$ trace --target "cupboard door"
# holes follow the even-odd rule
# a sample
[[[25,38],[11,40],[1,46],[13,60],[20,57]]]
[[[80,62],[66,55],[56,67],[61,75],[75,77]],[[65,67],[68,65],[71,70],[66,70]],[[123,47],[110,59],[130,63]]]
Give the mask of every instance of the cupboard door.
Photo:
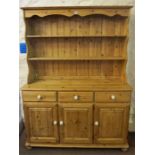
[[[61,143],[80,144],[92,143],[92,104],[87,104],[81,103],[83,104],[78,103],[74,103],[70,104],[69,103],[65,104],[61,104],[59,108],[59,114],[60,132],[60,141]]]
[[[29,142],[39,143],[55,143],[58,141],[58,137],[57,120],[57,108],[56,104],[52,103],[40,102],[24,102],[25,123],[27,131],[27,137]]]
[[[128,124],[129,106],[129,104],[117,104],[111,103],[107,104],[97,104],[95,105],[94,120],[94,137],[95,143],[109,144],[113,144],[117,143],[118,144],[125,143],[127,142]]]

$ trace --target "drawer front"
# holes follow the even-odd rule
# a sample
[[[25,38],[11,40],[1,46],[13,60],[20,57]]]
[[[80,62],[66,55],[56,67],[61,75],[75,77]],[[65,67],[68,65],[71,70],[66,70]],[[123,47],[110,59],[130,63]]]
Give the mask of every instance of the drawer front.
[[[61,102],[93,102],[93,92],[60,92],[58,95],[58,101]]]
[[[56,92],[48,91],[24,91],[22,92],[23,96],[23,101],[56,101]]]
[[[96,92],[95,95],[95,101],[98,102],[130,102],[131,98],[131,93],[129,92]]]

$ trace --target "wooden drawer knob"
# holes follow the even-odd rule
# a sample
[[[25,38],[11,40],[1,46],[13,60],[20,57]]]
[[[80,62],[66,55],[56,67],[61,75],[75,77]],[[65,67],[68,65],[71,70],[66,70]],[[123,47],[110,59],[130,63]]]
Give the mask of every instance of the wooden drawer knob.
[[[76,94],[73,98],[75,99],[73,100],[79,100],[79,96],[77,95]]]
[[[42,96],[41,95],[37,95],[37,100],[41,100],[42,98]]]
[[[114,100],[116,99],[116,96],[115,95],[111,95],[111,99]]]

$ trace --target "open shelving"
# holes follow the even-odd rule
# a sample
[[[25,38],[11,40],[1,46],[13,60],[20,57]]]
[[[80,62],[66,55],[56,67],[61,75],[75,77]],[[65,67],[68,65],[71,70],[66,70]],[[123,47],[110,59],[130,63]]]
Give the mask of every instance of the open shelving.
[[[30,83],[35,80],[44,78],[47,80],[52,78],[61,79],[68,79],[69,76],[75,79],[86,79],[90,77],[93,79],[101,78],[102,79],[108,79],[113,76],[119,77],[123,80],[125,76],[125,72],[124,69],[126,65],[127,59],[127,54],[128,28],[127,30],[128,18],[125,16],[114,16],[110,17],[103,15],[95,14],[97,15],[91,15],[82,17],[75,15],[71,17],[60,15],[48,15],[43,18],[38,16],[33,16],[25,20],[27,29],[26,32],[26,37],[28,49],[28,56],[27,58],[30,70],[28,81]]]

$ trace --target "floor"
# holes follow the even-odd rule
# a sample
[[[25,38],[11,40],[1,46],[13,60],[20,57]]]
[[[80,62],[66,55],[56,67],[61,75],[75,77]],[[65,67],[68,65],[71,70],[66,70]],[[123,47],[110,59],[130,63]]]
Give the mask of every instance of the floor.
[[[70,148],[72,149],[64,148],[32,148],[31,150],[27,150],[24,146],[25,136],[25,132],[23,131],[20,137],[19,142],[20,142],[19,147],[19,155],[63,155],[61,154],[66,155],[134,155],[135,153],[135,135],[134,133],[130,133],[128,139],[129,139],[129,143],[130,147],[128,151],[124,152],[123,152],[119,149],[76,149]]]

